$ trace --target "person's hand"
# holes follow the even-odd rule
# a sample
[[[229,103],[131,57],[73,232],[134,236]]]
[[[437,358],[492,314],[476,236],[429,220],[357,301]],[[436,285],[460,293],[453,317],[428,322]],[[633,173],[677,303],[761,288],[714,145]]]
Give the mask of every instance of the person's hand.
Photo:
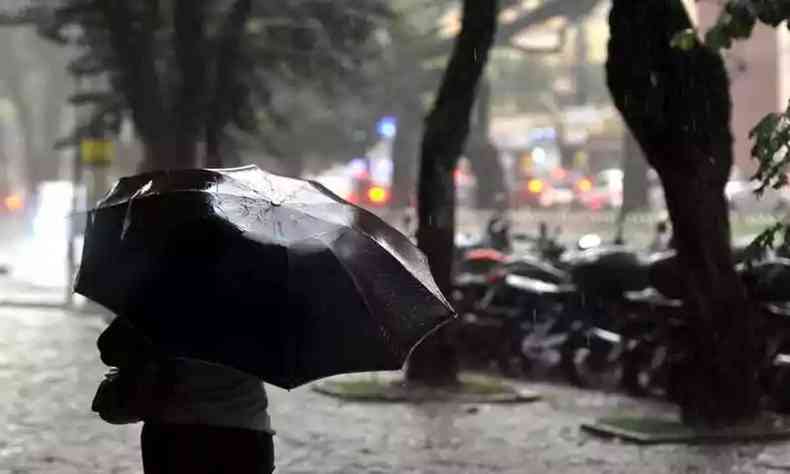
[[[104,332],[98,337],[97,344],[102,362],[109,366],[116,367],[123,369],[137,367],[147,364],[153,359],[153,345],[149,338],[133,325],[127,318],[117,316]]]

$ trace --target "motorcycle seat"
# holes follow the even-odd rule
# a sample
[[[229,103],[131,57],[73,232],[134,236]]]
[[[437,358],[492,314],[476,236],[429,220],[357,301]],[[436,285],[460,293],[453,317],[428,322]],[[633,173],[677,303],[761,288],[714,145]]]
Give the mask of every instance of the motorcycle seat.
[[[655,307],[675,308],[682,307],[683,302],[678,299],[669,298],[662,294],[654,288],[650,287],[641,291],[627,292],[624,294],[626,300],[631,303],[649,305]]]
[[[536,279],[547,282],[557,284],[569,282],[570,278],[567,273],[542,260],[529,255],[522,255],[517,257],[512,258],[506,265],[509,274],[511,274]]]
[[[549,297],[561,297],[571,294],[576,290],[571,284],[557,284],[543,281],[532,278],[511,274],[506,277],[505,281],[507,285],[520,290],[538,295]]]
[[[779,317],[785,317],[790,318],[790,302],[774,302],[770,303],[761,303],[762,308],[772,315]]]
[[[758,301],[770,303],[783,302],[790,302],[790,263],[790,259],[782,258],[774,258],[764,261],[758,262],[750,266],[740,266],[739,273],[750,294],[750,297]]]
[[[571,273],[573,282],[586,293],[602,295],[619,295],[629,291],[639,291],[647,287],[650,262],[642,258],[636,253],[623,246],[611,246],[613,247],[591,249],[577,254],[566,261]]]

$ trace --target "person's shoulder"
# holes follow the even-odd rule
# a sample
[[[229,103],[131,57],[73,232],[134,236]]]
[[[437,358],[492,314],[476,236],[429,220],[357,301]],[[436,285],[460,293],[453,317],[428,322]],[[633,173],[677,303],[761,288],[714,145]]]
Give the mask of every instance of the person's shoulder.
[[[237,378],[255,380],[262,383],[262,380],[257,376],[230,366],[206,360],[189,357],[180,356],[174,357],[168,359],[168,365],[179,372],[184,372]]]

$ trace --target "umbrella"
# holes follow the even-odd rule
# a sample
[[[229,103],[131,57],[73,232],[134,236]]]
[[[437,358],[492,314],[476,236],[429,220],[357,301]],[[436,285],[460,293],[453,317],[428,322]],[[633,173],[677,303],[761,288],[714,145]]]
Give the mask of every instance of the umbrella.
[[[75,291],[130,319],[168,355],[193,357],[230,366],[261,377],[264,381],[287,389],[318,379],[341,373],[400,369],[412,348],[429,333],[453,317],[454,312],[434,282],[424,255],[404,236],[371,213],[346,202],[318,183],[281,177],[251,166],[232,169],[161,171],[122,178],[88,216],[82,261],[75,285]]]

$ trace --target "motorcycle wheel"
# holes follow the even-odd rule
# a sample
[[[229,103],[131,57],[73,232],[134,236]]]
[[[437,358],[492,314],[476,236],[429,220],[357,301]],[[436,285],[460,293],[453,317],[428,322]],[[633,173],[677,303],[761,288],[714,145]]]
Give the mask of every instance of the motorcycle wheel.
[[[586,343],[587,335],[576,335],[573,337],[569,337],[561,350],[561,368],[567,380],[572,384],[581,388],[606,389],[617,385],[622,373],[621,358],[615,355],[616,348],[612,347],[607,350],[592,347],[590,344]]]
[[[632,346],[626,350],[623,359],[623,368],[621,382],[621,386],[629,395],[637,397],[651,397],[664,398],[667,394],[668,373],[667,360],[667,346],[653,343],[643,340],[633,341]]]
[[[522,341],[525,336],[516,321],[512,321],[503,327],[502,339],[508,342],[501,345],[498,351],[496,363],[502,374],[508,377],[517,378],[523,378],[527,376],[531,373],[533,366],[532,362],[529,358],[525,356],[521,350]]]

